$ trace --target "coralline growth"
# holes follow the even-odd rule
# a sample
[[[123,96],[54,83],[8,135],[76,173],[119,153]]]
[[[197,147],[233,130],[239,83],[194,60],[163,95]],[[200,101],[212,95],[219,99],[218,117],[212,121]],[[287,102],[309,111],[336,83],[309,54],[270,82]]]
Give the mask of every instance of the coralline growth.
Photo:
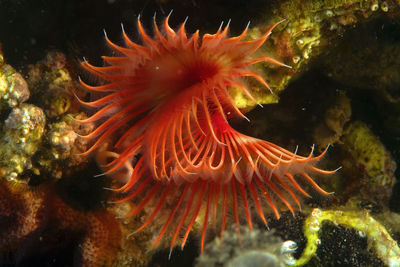
[[[64,243],[75,242],[74,257],[75,264],[82,264],[82,266],[109,266],[118,251],[121,236],[119,226],[113,214],[106,211],[93,211],[87,212],[75,210],[55,194],[54,185],[42,185],[36,188],[23,184],[16,185],[2,180],[0,184],[0,220],[2,227],[0,231],[0,260],[1,264],[24,262],[29,255],[40,252],[40,248],[44,249],[47,246],[56,246],[60,242]],[[50,237],[48,233],[53,233]]]

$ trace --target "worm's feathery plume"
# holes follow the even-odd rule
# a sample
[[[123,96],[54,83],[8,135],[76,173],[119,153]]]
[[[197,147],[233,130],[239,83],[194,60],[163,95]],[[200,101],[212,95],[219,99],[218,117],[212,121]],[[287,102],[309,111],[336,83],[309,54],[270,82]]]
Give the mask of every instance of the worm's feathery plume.
[[[127,216],[135,215],[152,203],[153,210],[138,232],[159,216],[165,205],[170,206],[169,212],[154,243],[154,247],[166,232],[171,233],[171,251],[177,238],[183,236],[181,246],[183,247],[196,220],[201,217],[203,224],[201,239],[201,251],[204,246],[206,229],[210,221],[220,219],[221,235],[226,226],[228,213],[232,213],[239,232],[239,208],[243,206],[248,224],[252,229],[250,210],[253,205],[261,220],[267,224],[262,207],[268,205],[279,219],[277,200],[281,202],[294,214],[293,203],[300,207],[300,202],[296,194],[310,196],[301,185],[304,181],[323,194],[328,194],[314,182],[310,174],[330,174],[334,172],[316,168],[315,164],[326,152],[314,158],[313,151],[305,158],[269,142],[243,135],[232,128],[228,122],[231,117],[246,117],[236,105],[228,90],[232,87],[238,88],[250,99],[257,103],[245,82],[245,77],[250,77],[270,90],[266,81],[256,72],[251,69],[252,64],[267,62],[281,66],[287,65],[267,56],[253,57],[253,53],[263,44],[279,22],[271,26],[258,40],[244,41],[248,27],[238,36],[228,37],[229,24],[219,28],[215,34],[204,34],[201,38],[198,30],[189,37],[185,30],[185,21],[176,32],[169,25],[167,16],[160,30],[154,18],[154,36],[149,36],[138,17],[137,24],[142,44],[134,42],[122,31],[126,47],[115,45],[105,34],[106,43],[119,55],[111,57],[103,56],[106,66],[96,67],[86,61],[82,61],[82,67],[105,82],[103,85],[93,86],[81,81],[82,86],[89,91],[102,95],[98,99],[91,102],[80,101],[82,105],[97,109],[96,113],[80,123],[101,122],[91,134],[81,137],[95,140],[93,146],[83,154],[88,154],[95,150],[111,137],[117,138],[111,151],[101,152],[100,158],[106,173],[112,175],[126,168],[126,183],[115,191],[123,192],[126,196],[118,202],[136,199],[137,206]]]

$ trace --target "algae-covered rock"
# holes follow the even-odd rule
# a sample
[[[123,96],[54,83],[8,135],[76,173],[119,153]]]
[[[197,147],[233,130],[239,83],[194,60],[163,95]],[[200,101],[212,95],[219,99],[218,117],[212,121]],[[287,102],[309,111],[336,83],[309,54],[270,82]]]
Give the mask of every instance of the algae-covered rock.
[[[22,104],[18,107],[13,109],[4,123],[0,140],[0,175],[10,180],[14,180],[24,171],[32,168],[32,163],[31,158],[37,151],[40,145],[45,128],[46,119],[43,110],[36,106],[29,104]]]
[[[2,46],[0,42],[0,66],[1,68],[4,64],[4,58],[2,50]]]
[[[48,118],[53,118],[64,114],[71,110],[71,106],[73,105],[73,96],[72,92],[76,91],[77,83],[71,76],[70,72],[67,67],[67,61],[65,55],[59,52],[49,52],[46,56],[46,58],[33,65],[29,66],[28,76],[27,81],[32,92],[32,101],[41,103]],[[73,111],[77,111],[77,107],[76,109]]]
[[[82,125],[73,120],[88,118],[82,113],[78,113],[79,106],[72,96],[72,91],[76,90],[77,82],[72,78],[67,66],[67,61],[64,54],[57,52],[49,52],[44,60],[28,67],[27,82],[20,73],[16,72],[13,67],[5,64],[0,67],[0,109],[9,110],[8,118],[4,121],[2,132],[0,134],[0,175],[8,179],[28,182],[32,174],[40,177],[38,183],[44,179],[55,178],[60,178],[66,173],[70,174],[85,167],[88,158],[77,155],[87,150],[89,140],[76,138],[80,135],[90,134],[94,126],[90,124]],[[24,104],[25,100],[35,104]],[[72,110],[72,114],[64,115]],[[30,170],[30,174],[23,173]]]
[[[359,121],[355,121],[348,126],[344,133],[343,140],[346,149],[351,155],[360,169],[365,173],[368,183],[384,186],[393,186],[395,180],[394,173],[396,168],[396,164],[393,160],[390,153],[386,149],[378,137],[375,136],[367,125]]]
[[[354,0],[338,1],[334,0],[324,1],[317,1],[313,0],[303,1],[299,0],[289,1],[280,1],[277,10],[272,11],[277,15],[269,17],[277,20],[277,16],[286,19],[285,24],[287,25],[284,30],[275,36],[271,37],[279,47],[279,54],[283,56],[290,56],[293,62],[293,66],[298,69],[320,54],[327,46],[330,42],[341,35],[346,26],[364,22],[373,18],[389,16],[399,11],[399,5],[395,1],[361,0]]]
[[[29,98],[30,94],[27,83],[20,73],[16,72],[14,68],[7,64],[3,65],[0,62],[0,109],[16,107],[20,103],[25,102]]]
[[[340,137],[342,136],[344,127],[346,123],[350,120],[351,114],[351,110],[350,99],[346,95],[345,91],[340,91],[332,105],[327,108],[325,113],[324,120],[317,125],[314,130],[313,134],[313,138],[316,142],[317,147],[323,149],[330,145],[340,142]]]
[[[400,4],[392,0],[384,1],[372,0],[320,1],[310,0],[306,1],[296,0],[276,1],[265,13],[265,18],[248,32],[251,39],[259,38],[269,26],[277,22],[282,21],[274,30],[266,43],[259,50],[259,55],[268,55],[292,67],[292,69],[273,66],[268,63],[259,63],[256,70],[266,79],[272,90],[273,94],[258,84],[250,86],[257,101],[262,104],[274,103],[278,101],[279,92],[283,91],[291,80],[310,68],[311,64],[322,54],[326,58],[331,58],[337,64],[331,65],[343,74],[344,79],[350,75],[359,74],[352,69],[352,62],[344,59],[345,55],[337,56],[343,52],[339,49],[330,52],[331,44],[339,40],[345,31],[351,26],[375,19],[397,16],[400,9]],[[249,109],[257,104],[249,100],[237,91],[235,99],[240,108]],[[394,71],[395,64],[386,64],[388,71],[381,79],[390,84],[390,77],[395,77],[397,82],[397,75]],[[369,48],[365,48],[366,52],[361,51],[357,52],[360,56],[360,62],[368,60],[381,52],[367,52]],[[385,50],[383,55],[378,57],[384,59],[394,51],[395,47]],[[374,59],[366,62],[375,68],[380,68]],[[366,73],[364,64],[360,63],[360,74]],[[368,81],[372,78],[365,79],[363,75],[360,80]],[[361,57],[367,53],[369,57]],[[342,68],[344,62],[346,70]],[[361,47],[366,47],[363,42]],[[359,49],[358,45],[353,49]]]
[[[370,129],[367,125],[359,121],[355,121],[348,125],[342,137],[343,142],[342,149],[345,152],[342,160],[343,168],[343,174],[348,177],[349,184],[343,189],[360,198],[364,198],[382,205],[386,205],[392,193],[392,189],[395,182],[395,177],[394,173],[396,169],[396,164],[390,153],[385,147],[380,140]],[[353,192],[357,189],[357,193]]]
[[[326,210],[314,209],[304,223],[304,233],[307,239],[307,244],[301,257],[291,266],[302,266],[308,262],[316,253],[318,247],[322,246],[320,236],[324,234],[321,229],[324,222],[332,222],[336,225],[341,225],[352,228],[357,231],[360,236],[367,238],[368,248],[372,249],[378,258],[379,258],[388,266],[400,266],[400,249],[397,244],[388,231],[384,226],[370,215],[367,211],[353,210]],[[334,255],[335,251],[334,251],[327,252]],[[336,264],[340,264],[340,262],[336,262]]]
[[[378,21],[365,24],[350,30],[344,34],[343,40],[331,46],[331,50],[328,56],[322,58],[323,66],[321,70],[335,80],[350,87],[360,89],[379,90],[383,96],[389,95],[393,94],[395,98],[399,96],[400,78],[399,65],[400,67],[400,43],[396,34],[400,29],[398,24],[387,21]]]
[[[94,124],[86,124],[82,125],[73,119],[83,119],[88,118],[82,112],[77,114],[69,114],[63,117],[58,121],[47,125],[47,130],[43,140],[47,141],[41,146],[37,156],[35,158],[35,163],[38,167],[41,173],[46,173],[52,177],[59,179],[65,174],[69,174],[72,172],[83,169],[88,161],[88,158],[78,154],[85,152],[88,148],[89,140],[82,138],[78,138],[78,135],[87,135],[93,130]]]

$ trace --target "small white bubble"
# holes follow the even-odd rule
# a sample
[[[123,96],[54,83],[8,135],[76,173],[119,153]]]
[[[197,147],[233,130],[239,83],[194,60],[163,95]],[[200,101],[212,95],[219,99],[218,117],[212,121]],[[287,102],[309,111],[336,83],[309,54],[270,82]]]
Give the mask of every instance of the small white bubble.
[[[296,242],[289,240],[288,240],[284,242],[281,247],[281,253],[283,260],[285,264],[290,266],[295,264],[296,262],[295,257],[294,259],[293,254],[297,249],[298,247]]]
[[[375,3],[371,5],[371,11],[377,11],[379,8],[379,4],[377,3]]]
[[[327,10],[325,13],[327,17],[331,17],[335,14],[330,10]]]

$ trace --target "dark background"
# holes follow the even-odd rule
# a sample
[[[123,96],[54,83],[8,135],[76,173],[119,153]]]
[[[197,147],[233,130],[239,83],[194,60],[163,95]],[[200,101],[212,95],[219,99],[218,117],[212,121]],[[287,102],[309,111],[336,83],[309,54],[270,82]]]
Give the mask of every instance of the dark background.
[[[250,20],[255,24],[258,18],[262,15],[261,10],[265,10],[271,1],[254,0],[240,1],[216,0],[217,1],[201,0],[101,0],[96,1],[90,0],[77,1],[57,0],[0,0],[0,41],[3,45],[3,49],[7,62],[15,67],[21,66],[42,59],[47,50],[59,50],[71,57],[81,58],[83,56],[92,60],[98,59],[102,54],[107,54],[108,50],[104,41],[103,29],[105,29],[110,39],[118,43],[121,37],[121,23],[123,23],[126,31],[133,38],[137,37],[136,25],[136,17],[141,14],[144,27],[152,32],[152,18],[156,12],[159,24],[169,12],[173,10],[170,22],[172,28],[177,28],[188,15],[187,29],[189,33],[198,29],[209,32],[216,31],[222,21],[226,22],[231,19],[231,33],[240,32]]]

